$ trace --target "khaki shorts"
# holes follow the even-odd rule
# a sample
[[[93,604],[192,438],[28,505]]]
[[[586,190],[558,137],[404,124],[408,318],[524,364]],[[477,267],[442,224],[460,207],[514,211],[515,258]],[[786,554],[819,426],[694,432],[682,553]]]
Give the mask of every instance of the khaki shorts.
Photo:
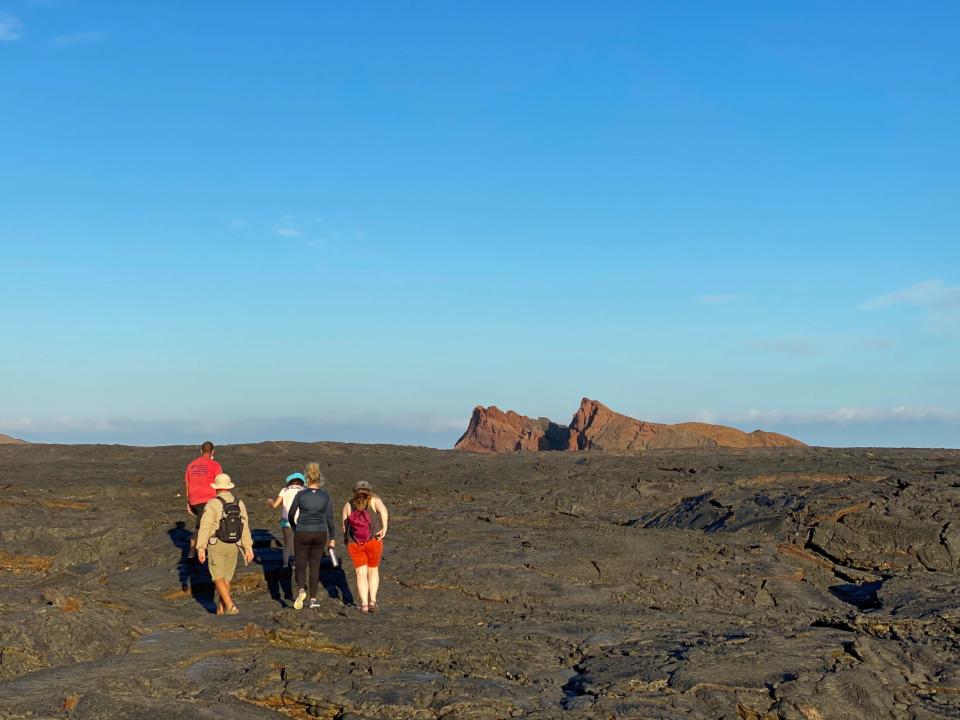
[[[207,550],[208,567],[212,580],[222,579],[232,581],[237,566],[239,551],[238,544],[219,541],[214,544],[208,545]]]

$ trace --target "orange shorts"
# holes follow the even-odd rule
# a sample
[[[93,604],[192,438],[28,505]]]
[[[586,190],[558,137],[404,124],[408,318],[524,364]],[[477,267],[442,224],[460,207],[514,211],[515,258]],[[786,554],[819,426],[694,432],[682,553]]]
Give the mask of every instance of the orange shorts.
[[[356,567],[366,566],[375,568],[379,566],[383,551],[383,540],[371,539],[366,542],[361,544],[355,543],[348,543],[347,548],[348,554]]]

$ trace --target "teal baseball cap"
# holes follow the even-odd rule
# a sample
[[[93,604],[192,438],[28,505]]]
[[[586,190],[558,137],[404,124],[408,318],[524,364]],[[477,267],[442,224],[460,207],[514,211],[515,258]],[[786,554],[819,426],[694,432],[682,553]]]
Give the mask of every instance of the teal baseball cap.
[[[299,472],[296,472],[291,474],[286,477],[285,484],[288,485],[295,480],[298,480],[305,483],[305,478],[303,474]]]

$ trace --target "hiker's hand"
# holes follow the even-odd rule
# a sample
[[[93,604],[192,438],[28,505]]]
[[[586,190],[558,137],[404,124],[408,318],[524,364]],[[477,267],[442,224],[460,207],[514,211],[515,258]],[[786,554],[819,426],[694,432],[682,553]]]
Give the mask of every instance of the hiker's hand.
[[[200,564],[203,564],[206,560],[206,553],[205,549],[199,549],[197,552],[197,558]]]
[[[188,515],[192,516],[196,516],[191,506],[188,501],[186,506]]]
[[[254,558],[254,554],[252,549],[247,549],[244,553],[244,558],[247,563],[252,562]]]
[[[328,543],[328,547],[330,548],[334,548],[335,546],[336,541],[333,539],[331,539]]]
[[[376,534],[375,536],[377,540],[382,540],[385,536],[386,532],[386,528],[381,528]]]

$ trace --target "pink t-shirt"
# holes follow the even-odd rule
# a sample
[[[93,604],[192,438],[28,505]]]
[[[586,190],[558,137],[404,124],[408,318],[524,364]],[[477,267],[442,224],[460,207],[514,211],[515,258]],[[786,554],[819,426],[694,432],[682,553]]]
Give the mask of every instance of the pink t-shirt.
[[[216,496],[216,492],[211,486],[216,476],[222,472],[222,467],[218,462],[211,458],[200,456],[187,466],[185,476],[188,488],[188,503],[194,505],[208,502]]]

